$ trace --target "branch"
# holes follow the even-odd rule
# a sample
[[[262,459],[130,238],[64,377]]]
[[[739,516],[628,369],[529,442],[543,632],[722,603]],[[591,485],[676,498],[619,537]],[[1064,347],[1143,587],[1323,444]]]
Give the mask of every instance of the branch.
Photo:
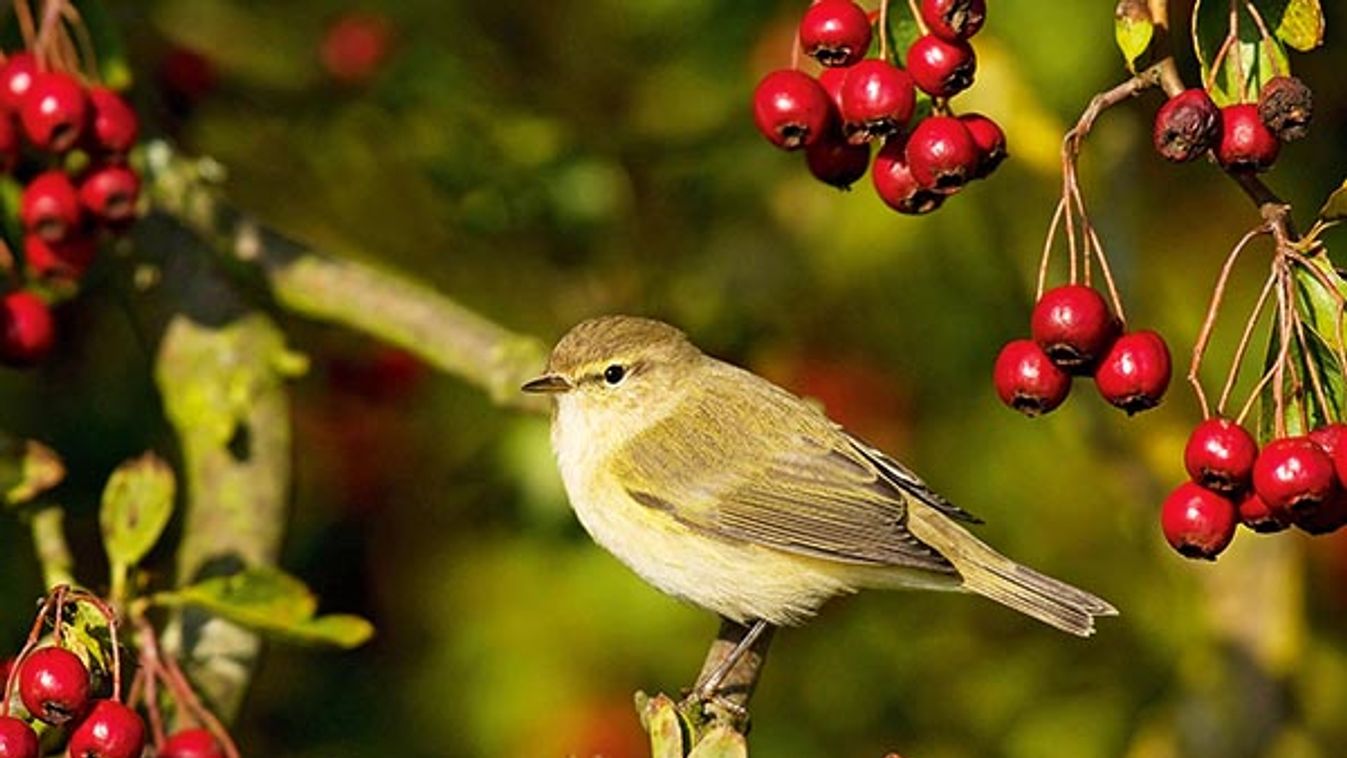
[[[326,255],[288,239],[228,206],[219,187],[223,171],[214,161],[186,159],[161,140],[149,145],[149,182],[155,207],[201,238],[227,260],[259,275],[280,306],[301,315],[346,326],[407,350],[439,368],[485,390],[495,403],[536,412],[547,411],[546,399],[521,394],[518,386],[539,372],[547,357],[544,345],[535,338],[511,332],[428,287],[402,275],[364,263]]]

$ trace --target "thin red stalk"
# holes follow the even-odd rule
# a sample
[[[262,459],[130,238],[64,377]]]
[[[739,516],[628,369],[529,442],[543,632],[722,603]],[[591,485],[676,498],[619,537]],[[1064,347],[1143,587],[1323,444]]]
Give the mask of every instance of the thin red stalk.
[[[36,29],[31,9],[27,0],[14,0],[13,4],[23,40],[25,49],[33,50],[36,37]],[[39,55],[38,59],[40,64],[41,60]]]
[[[14,659],[5,683],[5,690],[3,696],[0,700],[0,716],[8,716],[10,712],[10,700],[19,669],[26,658],[40,640],[42,629],[55,602],[57,594],[63,592],[65,585],[60,585],[44,599],[24,646]]]
[[[1259,31],[1263,43],[1270,51],[1275,49],[1276,45],[1256,4],[1250,0],[1245,0],[1245,7],[1251,16]],[[1285,62],[1275,55],[1269,54],[1269,59],[1272,60],[1277,69],[1276,74],[1285,75],[1289,73],[1285,68]]]
[[[1267,232],[1265,226],[1261,226],[1245,234],[1229,254],[1218,277],[1206,315],[1194,345],[1187,380],[1194,387],[1204,419],[1210,417],[1210,408],[1200,381],[1200,370],[1203,357],[1208,347],[1230,274],[1241,253],[1256,235]]]
[[[1275,272],[1271,272],[1247,321],[1239,343],[1235,351],[1230,370],[1218,401],[1217,414],[1223,414],[1236,383],[1244,358],[1251,343],[1252,336],[1262,312],[1270,297],[1276,281]]]
[[[879,11],[880,53],[879,58],[884,61],[888,62],[888,8],[890,0],[881,0]]]
[[[184,706],[208,729],[221,745],[227,758],[239,758],[239,752],[228,731],[209,709],[205,708],[197,697],[177,663],[170,655],[162,659],[167,675],[167,680],[179,701]]]
[[[1335,323],[1337,335],[1337,349],[1336,356],[1341,370],[1347,371],[1347,334],[1344,330],[1344,321],[1347,317],[1347,300],[1323,271],[1316,266],[1306,257],[1294,252],[1286,251],[1285,254],[1307,271],[1335,302]]]
[[[1047,276],[1049,268],[1053,246],[1058,228],[1062,220],[1062,215],[1066,207],[1066,201],[1063,197],[1057,205],[1047,234],[1039,267],[1036,291],[1035,302],[1041,299],[1045,289]]]
[[[146,672],[146,709],[150,719],[153,739],[157,751],[161,750],[166,738],[162,715],[159,702],[158,679],[164,675],[161,662],[161,655],[154,629],[150,624],[142,619],[138,624],[138,635],[142,656],[142,665],[141,672]]]

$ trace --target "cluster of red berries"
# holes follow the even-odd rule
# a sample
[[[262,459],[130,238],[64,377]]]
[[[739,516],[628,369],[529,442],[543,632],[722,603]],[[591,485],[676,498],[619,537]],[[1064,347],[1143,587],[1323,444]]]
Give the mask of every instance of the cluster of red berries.
[[[1172,162],[1187,162],[1213,151],[1218,163],[1227,170],[1241,172],[1261,172],[1271,167],[1279,156],[1280,144],[1306,136],[1312,115],[1312,93],[1300,79],[1289,76],[1278,76],[1270,79],[1262,86],[1257,103],[1237,103],[1218,108],[1204,89],[1196,88],[1186,90],[1169,99],[1157,113],[1153,136],[1156,151]]]
[[[6,683],[6,693],[11,692],[16,678],[20,700],[31,718],[55,727],[75,725],[68,738],[67,754],[72,758],[140,758],[145,748],[146,732],[144,721],[135,710],[115,699],[93,698],[95,686],[88,669],[76,654],[62,647],[50,646],[34,650],[19,661],[0,666],[0,680]],[[181,730],[169,735],[155,755],[159,758],[223,758],[225,752],[207,729],[196,727]],[[38,758],[42,753],[37,733],[27,721],[7,713],[0,715],[0,758]]]
[[[1130,415],[1158,405],[1171,379],[1171,357],[1166,343],[1158,333],[1148,330],[1124,332],[1101,294],[1091,286],[1068,284],[1045,291],[1031,313],[1031,339],[1016,339],[1003,346],[994,366],[994,385],[1003,403],[1031,417],[1056,409],[1068,396],[1073,376],[1092,376],[1102,397]]]
[[[1184,463],[1191,480],[1179,486],[1165,499],[1161,514],[1162,529],[1169,544],[1186,557],[1212,560],[1229,545],[1239,524],[1260,533],[1279,532],[1293,525],[1311,534],[1328,534],[1347,524],[1347,423],[1330,423],[1302,436],[1281,437],[1271,441],[1260,451],[1254,437],[1238,423],[1220,417],[1206,419],[1194,429],[1185,448]]]
[[[134,220],[141,179],[125,160],[138,135],[138,121],[134,110],[119,94],[102,86],[87,86],[70,73],[44,69],[35,55],[22,51],[9,56],[0,67],[0,172],[14,174],[24,185],[19,210],[24,236],[22,245],[25,283],[77,280],[94,261],[101,233],[122,233]],[[0,361],[17,367],[38,362],[49,352],[54,341],[53,321],[46,301],[30,289],[14,289],[0,298]]]
[[[972,85],[977,61],[968,40],[984,25],[986,0],[921,0],[918,21],[925,31],[906,51],[905,69],[882,57],[866,58],[874,33],[872,16],[851,0],[817,0],[806,12],[797,31],[800,48],[824,67],[817,79],[795,68],[772,71],[758,85],[754,94],[755,125],[770,142],[785,150],[804,149],[808,168],[819,181],[844,189],[865,175],[871,164],[871,144],[883,143],[873,158],[873,183],[884,203],[904,214],[930,213],[968,182],[988,176],[1007,155],[1005,134],[993,120],[980,114],[951,115],[946,100]],[[917,90],[932,98],[934,112],[907,129],[917,109]]]

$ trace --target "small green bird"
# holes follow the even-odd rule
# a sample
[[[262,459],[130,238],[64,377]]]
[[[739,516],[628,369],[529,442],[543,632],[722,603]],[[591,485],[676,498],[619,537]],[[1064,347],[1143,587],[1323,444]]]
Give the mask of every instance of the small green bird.
[[[553,394],[552,443],[569,499],[581,523],[595,540],[655,587],[744,625],[795,625],[807,620],[829,598],[867,588],[915,588],[972,591],[1072,634],[1088,637],[1094,630],[1093,617],[1117,614],[1105,600],[1015,563],[980,541],[959,524],[979,521],[938,494],[905,466],[848,433],[811,404],[752,373],[703,354],[680,330],[656,320],[610,315],[582,322],[565,335],[551,352],[545,374],[523,385],[523,391]]]

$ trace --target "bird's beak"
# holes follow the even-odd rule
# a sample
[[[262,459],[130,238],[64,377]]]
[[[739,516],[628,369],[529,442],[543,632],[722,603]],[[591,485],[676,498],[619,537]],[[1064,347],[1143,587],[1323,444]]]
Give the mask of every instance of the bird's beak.
[[[567,392],[574,388],[565,377],[558,374],[546,374],[522,384],[521,391],[529,393],[559,394]]]

